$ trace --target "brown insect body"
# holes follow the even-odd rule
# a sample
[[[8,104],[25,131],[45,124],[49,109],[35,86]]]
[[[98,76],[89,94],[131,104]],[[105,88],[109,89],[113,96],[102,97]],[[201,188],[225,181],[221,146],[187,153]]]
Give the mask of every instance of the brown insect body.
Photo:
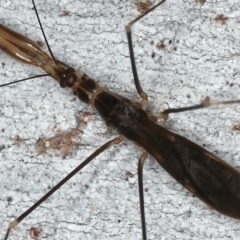
[[[96,92],[91,105],[96,109],[107,125],[116,129],[118,133],[145,149],[172,177],[207,204],[225,215],[235,218],[240,218],[240,173],[228,164],[213,154],[198,145],[183,137],[166,129],[152,121],[148,116],[144,110],[133,105],[130,100],[105,90],[101,90]],[[94,84],[92,78],[89,85],[85,89],[93,89]],[[73,86],[73,92],[79,92]],[[82,95],[78,96],[82,101]]]
[[[106,122],[107,125],[115,128],[119,133],[143,148],[174,178],[191,192],[213,208],[228,216],[236,218],[240,218],[240,173],[228,164],[213,154],[193,142],[160,126],[149,119],[145,111],[137,108],[129,100],[108,91],[101,90],[95,94],[92,105]],[[90,88],[92,93],[98,86],[93,80],[88,79],[89,82],[85,84],[85,90]],[[81,90],[77,90],[77,87],[73,87],[75,94],[84,92]],[[81,94],[78,94],[80,101],[84,99]],[[71,79],[73,73],[71,73],[69,78]],[[81,80],[79,86],[83,85]],[[85,77],[83,81],[87,81]],[[77,82],[77,77],[74,78]]]

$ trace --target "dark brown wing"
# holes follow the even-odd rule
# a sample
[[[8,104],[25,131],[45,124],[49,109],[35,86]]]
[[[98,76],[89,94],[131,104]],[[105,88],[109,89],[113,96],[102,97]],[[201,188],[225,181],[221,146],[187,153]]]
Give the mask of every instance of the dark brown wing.
[[[219,158],[198,145],[185,138],[166,129],[153,122],[147,117],[146,113],[141,110],[128,109],[131,120],[131,124],[118,124],[117,130],[126,137],[142,147],[174,178],[191,192],[213,208],[226,215],[235,218],[240,218],[240,173],[228,164]]]
[[[168,130],[162,127],[150,120],[146,113],[137,106],[130,102],[129,100],[108,91],[103,91],[95,97],[94,106],[101,116],[106,122],[106,124],[113,127],[121,134],[143,148],[174,178],[191,192],[213,208],[226,215],[236,218],[240,218],[240,173],[228,164],[203,148],[187,139]]]

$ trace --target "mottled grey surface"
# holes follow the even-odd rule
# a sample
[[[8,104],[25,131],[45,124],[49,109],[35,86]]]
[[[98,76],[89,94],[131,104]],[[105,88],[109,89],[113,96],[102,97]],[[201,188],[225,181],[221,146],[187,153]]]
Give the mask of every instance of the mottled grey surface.
[[[135,47],[139,75],[144,89],[149,94],[150,110],[155,114],[167,107],[177,107],[197,104],[207,96],[214,100],[227,100],[239,98],[240,67],[240,14],[238,1],[207,1],[203,4],[199,1],[179,1],[169,0],[134,27],[133,39]],[[114,135],[94,112],[83,132],[79,148],[63,160],[60,152],[49,151],[45,156],[36,150],[36,141],[43,136],[49,138],[76,128],[77,119],[81,112],[91,111],[91,109],[74,98],[71,92],[61,88],[50,78],[31,81],[0,89],[0,240],[4,235],[9,221],[18,216],[29,207],[92,152],[108,140]],[[105,152],[70,181],[22,222],[13,232],[9,240],[30,239],[29,230],[33,227],[40,227],[43,233],[41,238],[50,240],[101,239],[132,240],[141,239],[141,230],[137,181],[137,163],[140,151],[130,143],[124,143]],[[56,57],[93,77],[103,86],[134,100],[139,99],[134,88],[124,27],[130,20],[139,15],[134,0],[123,1],[117,0],[108,1],[98,0],[64,1],[36,0],[36,4],[52,49]],[[149,239],[240,239],[240,222],[217,213],[195,198],[178,184],[150,158],[144,169],[147,230]],[[240,122],[240,106],[221,107],[171,115],[166,126],[205,147],[239,169],[240,133],[231,129]],[[43,40],[30,0],[14,1],[6,1],[0,3],[0,22],[13,29],[37,41]],[[37,68],[21,64],[0,52],[0,82],[3,83],[41,73]]]

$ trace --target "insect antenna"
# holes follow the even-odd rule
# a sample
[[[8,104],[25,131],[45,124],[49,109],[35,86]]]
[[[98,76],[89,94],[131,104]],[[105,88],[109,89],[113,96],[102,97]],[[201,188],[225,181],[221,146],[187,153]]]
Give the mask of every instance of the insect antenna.
[[[49,51],[50,57],[47,53],[43,52],[39,44],[28,38],[20,34],[15,32],[8,28],[0,24],[0,45],[1,49],[14,58],[15,58],[21,62],[33,65],[42,68],[47,74],[31,77],[19,80],[6,84],[0,85],[0,87],[11,85],[11,84],[28,80],[39,77],[48,76],[52,77],[59,82],[61,82],[62,77],[67,69],[70,68],[68,65],[60,61],[56,60],[52,52],[48,42],[39,17],[36,6],[33,0],[32,1],[32,5],[33,3],[35,13],[37,16],[38,22],[40,27]]]
[[[11,82],[10,83],[2,84],[0,86],[1,87],[9,86],[10,85],[21,82],[33,79],[38,78],[49,76],[51,75],[48,74],[41,74],[43,75],[38,75],[22,79]]]
[[[34,6],[34,10],[36,14],[40,28],[41,28],[41,31],[44,37],[44,39],[47,45],[47,47],[51,56],[54,61],[56,65],[58,65],[56,60],[52,52],[47,39],[44,31],[42,25],[37,9],[35,4],[34,0],[32,0],[33,6]]]

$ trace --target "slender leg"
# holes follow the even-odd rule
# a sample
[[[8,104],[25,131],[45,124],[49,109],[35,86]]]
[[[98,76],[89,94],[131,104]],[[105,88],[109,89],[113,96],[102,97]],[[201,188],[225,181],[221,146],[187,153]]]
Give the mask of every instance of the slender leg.
[[[144,92],[142,88],[139,80],[136,66],[135,61],[133,46],[132,41],[132,31],[131,29],[134,23],[135,23],[152,11],[160,5],[166,1],[167,0],[163,0],[157,4],[141,15],[132,21],[125,27],[127,35],[129,50],[131,62],[132,69],[135,85],[138,93],[142,99],[142,109],[145,110],[146,110],[148,103],[148,97],[146,93]]]
[[[143,240],[147,240],[146,226],[145,219],[144,203],[144,199],[143,182],[143,168],[144,162],[148,156],[148,153],[144,151],[140,157],[138,164],[138,178],[139,188],[140,206],[141,216],[142,228],[142,232]]]
[[[4,240],[7,240],[10,233],[13,228],[15,227],[26,217],[34,210],[43,202],[57,190],[65,183],[90,162],[92,160],[101,153],[112,146],[118,144],[123,140],[119,137],[109,141],[103,145],[92,154],[84,161],[70,173],[56,185],[47,193],[19,217],[10,223],[5,236]]]
[[[225,105],[229,104],[240,103],[240,100],[223,101],[219,102],[211,102],[210,103],[209,98],[205,98],[207,99],[203,100],[201,104],[191,106],[187,107],[179,108],[170,108],[163,111],[160,115],[161,118],[163,118],[164,122],[168,119],[168,115],[171,113],[175,113],[187,111],[199,109],[203,108],[207,108],[212,106]]]

